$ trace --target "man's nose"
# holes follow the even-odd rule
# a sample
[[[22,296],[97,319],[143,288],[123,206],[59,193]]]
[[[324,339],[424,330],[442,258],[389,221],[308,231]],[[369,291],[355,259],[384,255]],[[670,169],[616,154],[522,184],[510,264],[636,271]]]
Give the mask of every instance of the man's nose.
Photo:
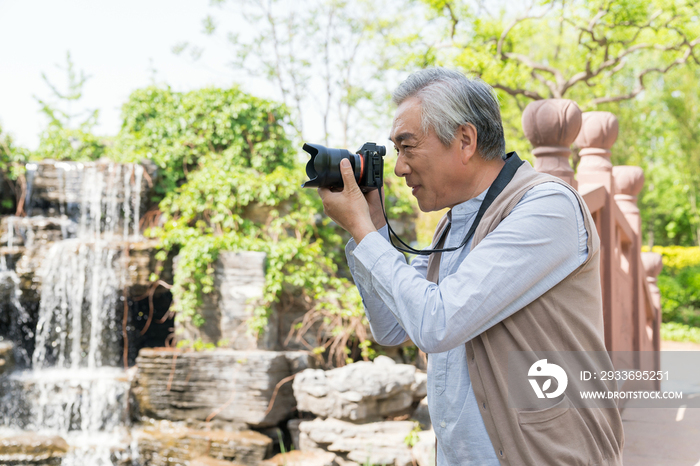
[[[403,161],[403,157],[400,153],[397,158],[394,171],[396,176],[400,177],[404,177],[410,174],[410,167]]]

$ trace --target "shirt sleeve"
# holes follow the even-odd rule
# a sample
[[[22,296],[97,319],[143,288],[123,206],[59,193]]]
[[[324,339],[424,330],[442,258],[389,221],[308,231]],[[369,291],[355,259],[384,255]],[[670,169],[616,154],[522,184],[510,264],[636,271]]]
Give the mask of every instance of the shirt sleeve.
[[[377,343],[386,346],[393,346],[402,344],[409,337],[394,315],[374,291],[371,285],[371,277],[366,268],[362,267],[356,268],[355,263],[354,251],[358,246],[352,237],[345,249],[346,256],[350,271],[361,296],[372,334]],[[427,272],[428,257],[418,255],[412,261],[410,267],[413,267],[420,276],[425,277]],[[397,251],[389,244],[389,236],[388,227],[384,226],[376,233],[372,233],[376,240],[387,245],[393,250]],[[404,256],[399,253],[404,262],[406,264]],[[363,245],[367,238],[362,241]]]
[[[397,251],[378,232],[367,235],[353,251],[354,261],[354,274],[361,278],[362,293],[367,296],[372,295],[377,301],[365,302],[371,320],[380,319],[383,325],[389,320],[386,314],[391,313],[398,325],[415,344],[426,353],[444,352],[463,344],[533,301],[567,276],[581,264],[581,230],[587,236],[578,199],[567,188],[555,183],[546,183],[530,190],[507,217],[468,254],[457,270],[440,281],[439,285],[430,282],[415,268],[407,265],[403,255]],[[389,341],[397,341],[400,331],[394,328],[388,333],[382,325],[382,336],[397,336]],[[376,308],[370,307],[381,302],[383,306]],[[380,344],[384,344],[375,333],[375,338]]]

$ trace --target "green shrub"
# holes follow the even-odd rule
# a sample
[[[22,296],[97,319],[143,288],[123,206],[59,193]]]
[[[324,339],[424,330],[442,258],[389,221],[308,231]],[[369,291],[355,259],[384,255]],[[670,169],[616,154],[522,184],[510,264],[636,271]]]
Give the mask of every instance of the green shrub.
[[[683,342],[687,342],[700,343],[700,328],[687,325],[675,322],[666,322],[661,324],[661,336],[663,340],[667,340]]]
[[[677,322],[700,327],[700,267],[696,266],[681,269],[674,275],[663,273],[658,277],[658,285],[661,293],[662,301],[662,320],[665,322]]]
[[[672,322],[700,328],[700,247],[667,246],[669,247],[654,246],[652,250],[662,255],[664,266],[658,278],[658,285],[661,293],[662,321],[670,323]]]
[[[664,269],[666,272],[675,273],[681,269],[691,267],[700,266],[700,247],[666,246],[668,247],[658,246],[654,246],[651,251],[661,254],[663,258]]]
[[[306,173],[285,131],[287,111],[278,104],[244,94],[237,89],[206,89],[184,93],[153,87],[135,91],[124,108],[124,124],[113,149],[113,157],[125,161],[153,160],[160,169],[156,189],[161,219],[146,232],[160,241],[159,260],[165,260],[169,254],[178,254],[179,258],[174,275],[172,308],[179,322],[188,321],[198,327],[204,323],[199,311],[204,295],[214,290],[214,263],[221,251],[261,251],[267,254],[266,281],[264,293],[250,322],[251,331],[258,332],[265,327],[273,307],[285,294],[303,300],[309,307],[308,321],[320,321],[334,338],[319,347],[319,354],[324,352],[340,366],[346,362],[348,344],[355,344],[367,359],[371,353],[364,329],[367,324],[358,291],[337,267],[344,265],[343,236],[329,219],[321,215],[323,208],[316,191],[299,189]]]

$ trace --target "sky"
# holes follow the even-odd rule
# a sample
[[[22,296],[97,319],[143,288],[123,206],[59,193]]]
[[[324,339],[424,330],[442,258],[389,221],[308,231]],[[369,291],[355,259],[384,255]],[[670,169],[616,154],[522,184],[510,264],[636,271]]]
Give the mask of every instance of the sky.
[[[51,91],[42,78],[42,72],[61,89],[66,82],[66,73],[60,67],[65,67],[66,53],[70,52],[75,67],[90,76],[84,88],[83,108],[100,110],[99,122],[94,132],[100,135],[115,135],[121,125],[120,108],[133,90],[155,83],[166,83],[177,91],[185,91],[210,85],[226,87],[238,82],[247,91],[260,97],[273,97],[273,89],[264,83],[237,75],[225,65],[231,53],[224,42],[204,37],[202,20],[207,14],[228,15],[227,21],[237,21],[230,14],[210,6],[208,0],[123,0],[115,1],[59,0],[0,0],[0,126],[14,137],[17,144],[34,149],[38,145],[39,135],[46,122],[36,98],[51,98]],[[174,55],[171,48],[184,41],[197,42],[205,47],[203,57],[195,62],[187,57]],[[243,34],[247,26],[240,20],[239,27]]]

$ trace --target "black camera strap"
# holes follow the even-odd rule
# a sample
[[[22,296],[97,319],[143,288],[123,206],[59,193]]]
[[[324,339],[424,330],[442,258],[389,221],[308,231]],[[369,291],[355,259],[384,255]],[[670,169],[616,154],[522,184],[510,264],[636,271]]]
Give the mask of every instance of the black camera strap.
[[[388,220],[384,206],[381,193],[380,194],[380,200],[385,219],[389,230],[389,238],[392,245],[398,250],[406,253],[420,255],[429,255],[435,253],[450,252],[460,249],[465,246],[473,235],[487,209],[502,192],[515,175],[519,167],[524,163],[514,151],[505,156],[505,163],[498,175],[490,187],[480,207],[476,217],[464,239],[460,245],[456,247],[417,250],[405,243],[394,231],[391,227]],[[445,236],[449,230],[449,225],[444,230],[440,238],[435,244],[440,245],[444,243]],[[395,244],[392,237],[396,238],[404,247],[400,247]]]

